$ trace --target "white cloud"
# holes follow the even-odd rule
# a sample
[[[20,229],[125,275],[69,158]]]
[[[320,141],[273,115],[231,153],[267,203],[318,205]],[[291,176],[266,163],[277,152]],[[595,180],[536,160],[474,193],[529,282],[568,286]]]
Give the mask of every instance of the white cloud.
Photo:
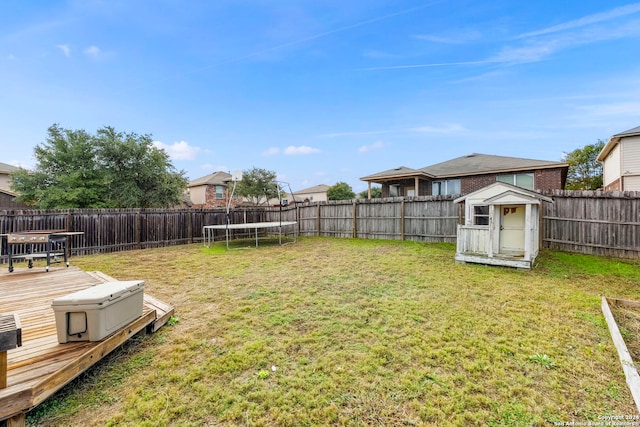
[[[302,155],[315,154],[320,152],[320,150],[318,149],[307,146],[289,146],[284,150],[284,154],[287,155]]]
[[[558,32],[570,29],[583,27],[592,24],[610,20],[616,18],[640,12],[640,3],[635,3],[615,8],[611,10],[586,16],[581,18],[538,30],[521,34],[515,38],[525,38]]]
[[[157,148],[165,150],[172,159],[177,160],[192,160],[196,159],[198,154],[202,151],[199,147],[195,147],[191,146],[185,141],[174,142],[172,145],[165,144],[159,141],[154,141],[153,143]]]
[[[89,47],[85,49],[84,49],[83,53],[86,55],[95,59],[97,59],[102,53],[101,49],[96,46],[93,45]]]
[[[377,141],[372,144],[366,145],[359,147],[358,152],[363,153],[380,149],[384,147],[386,145],[381,141]]]
[[[59,45],[56,45],[57,48],[61,50],[65,57],[69,57],[71,53],[71,49],[69,45],[63,44]]]
[[[279,154],[281,150],[279,148],[273,147],[271,147],[266,150],[262,152],[262,156],[267,157],[268,157]]]

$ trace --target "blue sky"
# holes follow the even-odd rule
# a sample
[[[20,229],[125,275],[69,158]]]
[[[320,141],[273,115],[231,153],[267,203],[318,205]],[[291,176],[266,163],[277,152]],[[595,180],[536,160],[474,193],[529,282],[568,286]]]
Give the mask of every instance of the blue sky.
[[[318,184],[349,183],[357,193],[367,188],[360,177],[399,166],[419,168],[474,152],[546,160],[561,160],[563,153],[640,125],[640,3],[595,0],[524,1],[286,0],[219,0],[215,1],[115,0],[32,1],[8,0],[0,3],[0,162],[32,167],[34,146],[45,141],[48,127],[55,123],[65,128],[94,131],[106,125],[121,131],[149,134],[169,153],[175,166],[193,179],[218,170],[231,171],[258,167],[272,170],[295,191]]]

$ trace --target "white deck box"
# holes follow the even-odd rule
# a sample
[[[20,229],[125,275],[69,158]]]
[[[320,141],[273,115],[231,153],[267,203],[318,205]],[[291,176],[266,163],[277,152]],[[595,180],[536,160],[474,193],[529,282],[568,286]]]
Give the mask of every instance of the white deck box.
[[[55,315],[59,343],[65,343],[71,341],[99,341],[142,315],[144,281],[128,281],[106,282],[53,300],[52,305]]]

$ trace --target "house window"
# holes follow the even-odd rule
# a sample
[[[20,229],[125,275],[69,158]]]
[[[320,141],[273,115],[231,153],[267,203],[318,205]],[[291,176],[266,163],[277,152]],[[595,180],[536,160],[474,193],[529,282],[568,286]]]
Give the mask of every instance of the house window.
[[[414,197],[415,195],[415,188],[413,187],[408,187],[404,189],[405,191],[405,196],[408,197]]]
[[[451,180],[436,181],[432,182],[432,195],[448,195],[459,194],[461,193],[460,179],[453,179]]]
[[[474,208],[474,225],[489,225],[489,206],[485,205],[475,205]]]
[[[392,197],[398,197],[400,193],[400,186],[398,185],[390,185],[389,188],[389,196]]]
[[[521,174],[506,174],[497,176],[497,181],[506,183],[530,190],[534,190],[534,173],[523,173]]]
[[[219,199],[223,199],[224,197],[224,186],[218,185],[216,185],[216,198]]]

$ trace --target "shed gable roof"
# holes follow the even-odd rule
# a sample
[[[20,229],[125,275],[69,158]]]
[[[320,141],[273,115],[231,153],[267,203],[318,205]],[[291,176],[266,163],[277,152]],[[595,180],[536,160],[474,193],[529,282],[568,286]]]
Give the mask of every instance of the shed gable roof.
[[[554,200],[537,192],[529,190],[510,184],[499,181],[460,197],[454,200],[454,203],[458,203],[466,201],[468,199],[476,199],[482,196],[483,193],[487,193],[486,199],[483,199],[487,202],[495,202],[504,195],[508,195],[509,197],[518,196],[522,197],[523,200],[531,200],[535,199],[548,202],[552,202]]]

